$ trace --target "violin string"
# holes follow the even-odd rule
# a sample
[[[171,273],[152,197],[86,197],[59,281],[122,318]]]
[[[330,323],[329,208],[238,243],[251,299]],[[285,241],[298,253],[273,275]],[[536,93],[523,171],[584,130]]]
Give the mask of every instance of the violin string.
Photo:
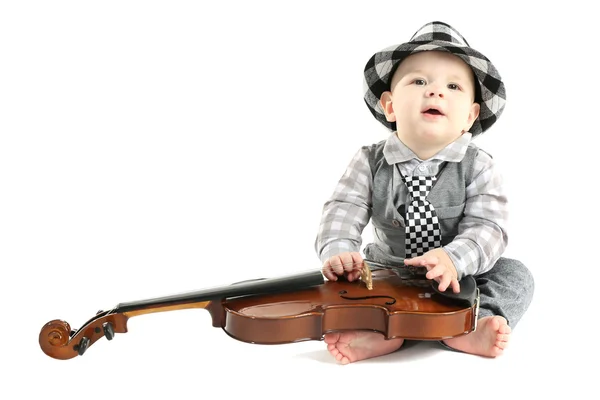
[[[349,265],[355,266],[359,266],[359,268],[353,268],[352,271],[357,271],[361,269],[364,264],[364,262],[356,262],[352,261],[354,262],[348,262],[340,264],[336,264],[335,266],[340,266],[345,267]],[[333,270],[334,265],[329,264],[329,269]]]
[[[417,266],[408,266],[400,264],[385,264],[369,260],[364,260],[360,262],[348,262],[340,264],[336,264],[335,266],[340,266],[344,267],[350,265],[355,266],[359,266],[359,268],[353,268],[352,271],[360,270],[363,265],[367,265],[367,267],[372,266],[372,267],[391,268],[397,268],[418,269],[422,269],[427,267]],[[329,263],[329,269],[333,270],[333,266]],[[322,269],[325,270],[325,268]]]

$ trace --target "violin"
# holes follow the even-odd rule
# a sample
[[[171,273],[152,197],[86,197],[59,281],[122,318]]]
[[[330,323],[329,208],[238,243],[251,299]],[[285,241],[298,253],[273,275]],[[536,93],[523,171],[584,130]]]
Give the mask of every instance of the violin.
[[[144,300],[120,303],[109,311],[100,311],[76,330],[72,330],[67,321],[56,319],[45,324],[40,331],[39,344],[44,353],[52,358],[64,360],[83,355],[100,338],[112,340],[116,333],[127,333],[127,319],[143,314],[197,308],[205,309],[210,313],[213,327],[221,328],[231,337],[239,341],[256,344],[283,344],[309,340],[322,340],[324,334],[349,330],[365,330],[379,332],[387,339],[398,338],[418,340],[442,340],[470,333],[476,329],[479,306],[479,291],[473,278],[468,276],[460,280],[461,291],[457,294],[450,291],[439,292],[436,282],[425,278],[425,268],[383,264],[370,260],[363,260],[360,280],[350,282],[342,277],[336,281],[325,281],[320,269],[274,278],[261,278],[203,290]]]

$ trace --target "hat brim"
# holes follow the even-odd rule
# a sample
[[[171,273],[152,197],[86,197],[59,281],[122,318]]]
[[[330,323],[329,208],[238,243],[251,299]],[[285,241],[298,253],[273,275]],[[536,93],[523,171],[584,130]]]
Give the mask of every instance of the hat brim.
[[[488,58],[478,51],[468,46],[446,41],[435,40],[431,41],[414,41],[386,48],[374,54],[367,63],[364,70],[364,99],[374,117],[390,130],[396,130],[396,122],[388,122],[381,107],[380,98],[383,92],[390,90],[390,83],[392,76],[400,62],[410,55],[425,51],[444,51],[455,55],[462,59],[473,71],[479,85],[479,94],[480,114],[469,131],[474,135],[480,134],[490,128],[497,120],[503,112],[506,101],[505,86],[497,70]]]

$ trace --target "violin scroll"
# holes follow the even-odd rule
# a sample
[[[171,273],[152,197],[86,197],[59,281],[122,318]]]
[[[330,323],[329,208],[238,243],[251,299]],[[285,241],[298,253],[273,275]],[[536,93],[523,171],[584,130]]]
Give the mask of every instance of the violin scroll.
[[[71,331],[71,327],[66,321],[60,320],[52,320],[45,325],[42,329],[40,336],[40,345],[44,346],[44,345],[48,346],[59,347],[65,346],[69,341]]]
[[[42,328],[39,335],[39,344],[44,353],[53,358],[64,360],[73,358],[79,355],[83,355],[92,344],[102,337],[112,340],[116,332],[121,333],[127,332],[127,328],[126,323],[128,318],[122,314],[113,314],[106,312],[99,312],[96,316],[87,322],[83,327],[78,330],[74,331],[66,321],[56,319],[45,324]]]

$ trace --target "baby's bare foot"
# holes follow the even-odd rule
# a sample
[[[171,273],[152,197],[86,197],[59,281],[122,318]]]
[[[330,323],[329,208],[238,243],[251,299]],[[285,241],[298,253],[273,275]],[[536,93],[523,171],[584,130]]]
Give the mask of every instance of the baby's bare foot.
[[[453,348],[468,353],[493,358],[503,354],[504,349],[507,347],[510,337],[511,329],[508,325],[505,318],[498,316],[490,316],[478,320],[477,330],[466,335],[450,339],[444,340],[444,343]]]
[[[395,351],[400,348],[405,339],[394,339],[386,340],[384,336],[375,332],[351,331],[352,332],[333,333],[325,334],[324,339],[328,350],[335,359],[342,364],[346,364],[366,359],[384,355]]]

